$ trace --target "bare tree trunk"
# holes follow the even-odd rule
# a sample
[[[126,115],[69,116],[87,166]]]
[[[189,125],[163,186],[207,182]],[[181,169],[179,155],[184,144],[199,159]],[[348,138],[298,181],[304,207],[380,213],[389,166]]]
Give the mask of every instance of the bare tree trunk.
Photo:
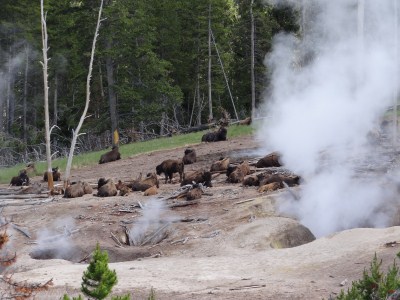
[[[11,49],[11,45],[10,47],[8,57],[8,63],[7,78],[7,82],[6,101],[6,105],[5,110],[6,112],[5,117],[6,115],[5,130],[6,132],[10,133],[9,111],[11,94],[11,80],[12,76],[11,73],[11,69],[12,61],[11,63],[12,58]]]
[[[73,130],[73,134],[66,168],[64,182],[64,187],[66,187],[68,183],[70,178],[70,174],[74,152],[75,147],[77,139],[79,135],[79,132],[86,117],[87,112],[89,107],[90,99],[90,84],[92,73],[96,42],[101,21],[101,17],[103,5],[103,0],[101,0],[97,22],[96,28],[94,36],[92,45],[91,56],[88,73],[87,77],[86,88],[86,98],[85,107],[78,124],[75,130]]]
[[[54,83],[54,87],[53,104],[53,125],[55,126],[57,125],[58,117],[58,73],[55,74]]]
[[[28,88],[28,84],[29,64],[29,53],[30,49],[29,48],[29,44],[25,44],[25,60],[26,58],[25,65],[24,84],[23,101],[23,140],[26,145],[27,142],[27,104]]]
[[[51,143],[50,136],[49,113],[49,104],[48,102],[49,98],[48,91],[49,93],[48,80],[48,56],[47,58],[48,45],[47,41],[48,41],[46,21],[43,9],[43,0],[41,0],[41,18],[42,40],[42,44],[43,60],[42,65],[43,69],[44,91],[44,101],[45,123],[45,129],[46,151],[47,167],[48,183],[48,187],[51,191],[54,186],[52,172],[52,167],[50,141]]]
[[[201,116],[202,110],[201,103],[200,90],[199,75],[198,73],[197,80],[197,105],[198,109],[197,120],[197,125],[201,125]]]
[[[256,109],[255,102],[256,102],[255,95],[255,30],[254,19],[253,8],[254,0],[252,0],[251,3],[250,9],[251,23],[251,100],[251,116],[254,121],[255,117],[255,113]]]
[[[208,45],[208,93],[209,113],[209,118],[208,116],[209,122],[212,122],[213,117],[212,100],[212,91],[211,72],[212,61],[211,52],[211,2],[209,5],[209,18]]]
[[[106,56],[106,70],[107,74],[108,92],[109,106],[111,122],[111,133],[113,134],[118,127],[117,112],[117,105],[116,94],[114,88],[114,68],[112,59],[110,56]],[[111,50],[112,46],[112,41],[109,37],[106,43],[106,49],[107,51]],[[113,146],[118,143],[117,142],[113,137]]]

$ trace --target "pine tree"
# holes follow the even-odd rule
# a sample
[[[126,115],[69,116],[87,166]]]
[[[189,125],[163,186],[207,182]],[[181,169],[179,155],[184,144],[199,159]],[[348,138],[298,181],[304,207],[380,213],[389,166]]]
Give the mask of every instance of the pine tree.
[[[106,298],[111,291],[113,287],[117,282],[117,276],[115,270],[111,271],[108,267],[108,253],[105,251],[101,251],[98,243],[93,255],[93,258],[89,265],[87,269],[84,273],[82,279],[81,291],[86,295],[95,299],[102,299]]]

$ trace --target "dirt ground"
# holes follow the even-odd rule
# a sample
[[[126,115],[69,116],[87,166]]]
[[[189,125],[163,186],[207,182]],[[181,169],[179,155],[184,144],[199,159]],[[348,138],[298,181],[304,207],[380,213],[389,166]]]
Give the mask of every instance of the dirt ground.
[[[110,268],[117,270],[118,284],[113,291],[117,293],[131,292],[134,299],[145,299],[153,287],[157,299],[243,299],[248,296],[254,299],[328,299],[351,285],[351,281],[359,278],[376,253],[383,261],[384,266],[390,265],[400,248],[396,242],[390,248],[384,244],[400,240],[400,227],[376,229],[366,228],[351,229],[314,240],[308,229],[289,217],[280,215],[277,211],[280,197],[291,197],[285,189],[265,195],[258,193],[255,187],[244,187],[240,184],[226,183],[225,173],[213,178],[213,186],[196,204],[180,207],[172,207],[186,201],[182,199],[166,199],[181,187],[176,176],[172,184],[165,184],[161,176],[158,196],[146,197],[140,192],[134,192],[129,195],[104,198],[88,195],[80,198],[68,199],[57,196],[42,199],[41,203],[33,199],[0,200],[3,217],[14,225],[8,228],[11,238],[8,250],[17,252],[17,262],[6,270],[16,282],[43,283],[52,278],[53,285],[48,291],[36,294],[33,299],[60,299],[65,292],[75,296],[79,291],[82,274],[97,243],[110,254]],[[201,143],[171,150],[153,152],[87,168],[73,170],[73,180],[82,180],[95,184],[100,177],[125,180],[136,178],[141,173],[155,172],[155,167],[165,159],[181,158],[186,147],[190,146],[197,151],[197,163],[185,166],[185,172],[209,168],[212,163],[222,157],[230,157],[232,163],[246,160],[253,161],[264,155],[253,135],[215,143]],[[140,246],[119,245],[114,237],[123,242],[125,228],[143,239]],[[147,237],[160,237],[156,243],[145,243]],[[41,176],[35,176],[32,181],[41,182]],[[25,235],[14,227],[24,229]]]

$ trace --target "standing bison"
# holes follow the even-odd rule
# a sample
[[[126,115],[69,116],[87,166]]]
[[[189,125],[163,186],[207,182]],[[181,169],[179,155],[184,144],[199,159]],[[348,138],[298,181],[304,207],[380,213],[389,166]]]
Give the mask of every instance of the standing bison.
[[[53,168],[52,167],[53,181],[59,181],[61,178],[61,173],[59,172],[59,168],[57,167]],[[43,179],[46,183],[48,180],[48,175],[47,170],[46,172],[44,172]]]
[[[174,160],[170,159],[168,160],[164,160],[161,164],[156,166],[156,171],[157,175],[161,175],[163,172],[165,175],[165,183],[169,182],[168,181],[168,177],[170,183],[172,182],[172,178],[174,173],[179,173],[180,177],[180,181],[178,182],[182,182],[183,178],[184,167],[184,163],[180,160]]]
[[[211,142],[226,141],[227,137],[227,129],[224,127],[220,127],[217,131],[205,133],[202,137],[202,142]]]
[[[100,156],[99,164],[107,163],[110,162],[115,161],[121,159],[120,153],[119,151],[119,147],[117,146],[113,146],[111,151],[108,152]]]

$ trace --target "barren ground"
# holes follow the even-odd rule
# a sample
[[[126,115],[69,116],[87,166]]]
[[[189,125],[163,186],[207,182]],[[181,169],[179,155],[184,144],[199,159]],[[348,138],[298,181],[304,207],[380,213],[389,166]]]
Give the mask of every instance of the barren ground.
[[[11,250],[17,252],[18,260],[8,271],[16,282],[42,283],[52,278],[54,284],[48,292],[36,294],[35,299],[59,299],[66,292],[75,296],[79,291],[82,273],[86,269],[89,255],[97,243],[110,254],[110,268],[117,270],[118,284],[113,291],[117,293],[131,292],[134,299],[145,299],[152,286],[158,299],[253,299],[326,299],[351,285],[351,281],[359,278],[375,253],[383,260],[385,266],[392,263],[396,253],[400,251],[396,244],[387,248],[386,243],[400,240],[400,227],[377,229],[362,228],[343,231],[296,247],[282,248],[289,244],[293,245],[308,241],[306,233],[297,222],[277,212],[278,196],[288,192],[283,190],[268,194],[259,194],[255,187],[243,187],[239,184],[225,183],[226,175],[214,177],[213,187],[194,205],[172,208],[168,206],[182,200],[159,200],[165,205],[147,214],[137,205],[139,201],[146,209],[157,199],[168,197],[179,188],[179,183],[166,184],[161,180],[158,197],[146,197],[137,191],[125,197],[100,198],[90,195],[69,200],[56,195],[51,202],[34,205],[24,200],[16,200],[2,208],[2,216],[30,233],[31,239],[10,227],[8,232],[12,235]],[[182,158],[185,147],[172,150],[158,151],[88,168],[73,170],[73,180],[83,180],[95,184],[100,177],[126,180],[155,170],[155,166],[167,158]],[[185,172],[210,167],[211,163],[223,156],[229,156],[233,162],[246,159],[251,160],[260,156],[257,142],[251,135],[222,142],[193,145],[197,153],[198,160],[195,164],[185,166]],[[125,227],[134,230],[159,222],[167,229],[165,239],[154,245],[132,246],[118,246],[111,236],[111,232],[118,237]],[[32,181],[41,182],[41,176],[35,176]],[[58,235],[64,235],[62,239],[50,240]],[[339,284],[348,279],[344,288]]]

